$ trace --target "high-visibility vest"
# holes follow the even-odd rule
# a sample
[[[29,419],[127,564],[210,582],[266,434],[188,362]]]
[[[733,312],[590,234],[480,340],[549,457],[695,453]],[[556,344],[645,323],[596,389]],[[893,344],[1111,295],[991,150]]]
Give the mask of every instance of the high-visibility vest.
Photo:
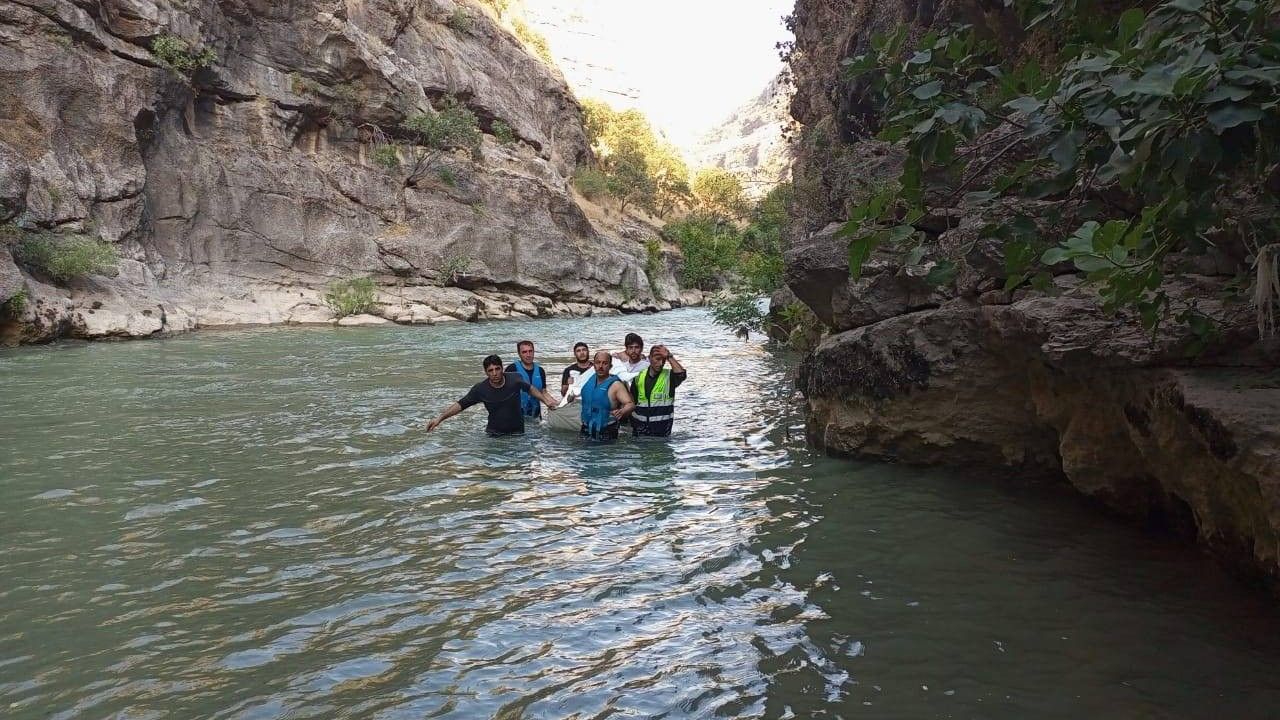
[[[664,368],[650,387],[646,390],[646,382],[649,378],[647,370],[635,379],[637,392],[636,407],[632,415],[638,420],[646,422],[660,422],[672,419],[674,402],[670,387],[670,378],[671,372],[669,368]]]

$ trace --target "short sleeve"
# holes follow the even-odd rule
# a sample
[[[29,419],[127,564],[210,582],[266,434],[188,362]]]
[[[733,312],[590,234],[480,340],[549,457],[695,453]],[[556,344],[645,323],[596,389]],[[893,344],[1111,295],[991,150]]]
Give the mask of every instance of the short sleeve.
[[[464,410],[472,406],[481,402],[481,398],[474,387],[460,399],[457,402]]]

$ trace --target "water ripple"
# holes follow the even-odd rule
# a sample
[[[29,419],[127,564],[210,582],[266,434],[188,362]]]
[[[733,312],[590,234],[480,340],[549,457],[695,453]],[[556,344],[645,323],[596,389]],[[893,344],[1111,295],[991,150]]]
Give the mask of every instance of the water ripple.
[[[144,343],[60,346],[0,353],[7,394],[0,409],[0,524],[8,541],[0,568],[0,706],[13,718],[152,717],[277,718],[849,716],[860,710],[886,717],[1264,717],[1280,700],[1272,678],[1280,627],[1273,612],[1194,556],[1105,522],[1062,498],[997,489],[972,478],[831,461],[804,450],[786,363],[711,326],[701,310],[659,316],[414,328],[236,330]],[[550,369],[566,364],[573,341],[610,346],[640,321],[656,327],[689,369],[674,437],[600,445],[532,428],[525,438],[484,438],[482,410],[474,409],[427,436],[421,425],[479,378],[478,358],[532,335]]]

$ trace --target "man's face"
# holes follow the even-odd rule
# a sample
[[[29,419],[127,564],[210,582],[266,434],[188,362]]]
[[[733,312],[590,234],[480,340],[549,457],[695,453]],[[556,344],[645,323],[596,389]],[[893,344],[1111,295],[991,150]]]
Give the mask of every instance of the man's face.
[[[495,386],[501,384],[503,377],[502,365],[489,365],[484,368],[486,376],[491,384]]]
[[[607,352],[601,351],[596,353],[593,360],[593,365],[598,377],[603,378],[608,376],[612,365],[612,357]]]
[[[643,354],[643,343],[634,343],[625,345],[625,353],[631,362],[638,362],[641,358]]]
[[[661,346],[654,346],[649,353],[649,363],[651,370],[660,371],[666,363],[666,354],[665,349]]]
[[[532,365],[534,361],[535,350],[532,345],[524,345],[517,350],[522,363],[527,366]]]
[[[580,364],[584,364],[588,362],[590,356],[589,349],[583,346],[579,346],[574,349],[574,354],[576,361]]]

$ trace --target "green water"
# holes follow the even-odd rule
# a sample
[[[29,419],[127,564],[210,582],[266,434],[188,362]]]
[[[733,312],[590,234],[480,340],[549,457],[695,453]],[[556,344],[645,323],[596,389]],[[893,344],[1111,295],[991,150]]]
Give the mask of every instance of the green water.
[[[839,717],[896,718],[1267,718],[1280,713],[1280,621],[1271,602],[1235,584],[1194,552],[1107,520],[1058,492],[1002,488],[979,477],[831,460],[805,449],[785,362],[712,326],[702,310],[685,310],[653,316],[409,328],[252,330],[198,334],[160,341],[26,348],[0,353],[0,711],[5,718]],[[479,359],[491,351],[514,357],[514,341],[529,336],[556,378],[574,341],[616,345],[631,328],[667,343],[691,372],[678,394],[677,433],[668,440],[593,445],[535,428],[523,438],[487,439],[479,406],[426,435],[420,425],[481,378]]]

